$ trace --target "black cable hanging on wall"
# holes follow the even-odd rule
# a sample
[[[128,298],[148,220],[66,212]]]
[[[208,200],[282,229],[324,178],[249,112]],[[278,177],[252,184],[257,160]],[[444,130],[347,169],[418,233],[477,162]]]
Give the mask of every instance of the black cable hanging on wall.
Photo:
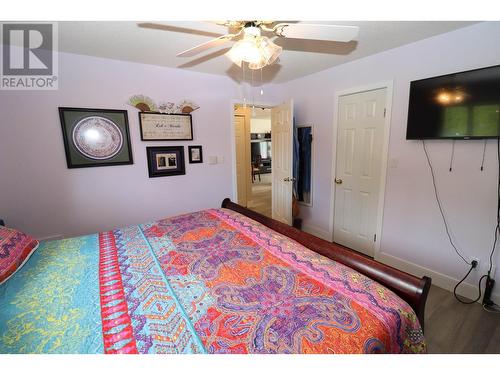
[[[450,159],[449,172],[452,172],[453,163],[454,159],[455,147],[455,139],[453,139],[452,144],[452,148],[451,155]]]
[[[429,155],[426,147],[425,140],[422,140],[423,149],[426,157],[429,168],[431,173],[432,181],[434,189],[435,196],[438,206],[445,228],[446,233],[449,241],[451,245],[457,254],[466,264],[471,265],[471,262],[467,261],[464,256],[460,253],[457,247],[454,243],[451,236],[446,218],[445,217],[441,202],[438,194],[435,176],[434,169],[431,163]]]
[[[483,171],[484,169],[485,153],[486,151],[487,139],[484,139],[483,151],[482,156],[482,160],[480,170]]]
[[[495,233],[493,246],[489,258],[489,262],[488,277],[492,271],[493,261],[493,256],[496,249],[497,239],[498,241],[498,235],[500,231],[500,138],[497,138],[497,152],[498,170],[497,193],[497,221],[495,229]]]
[[[455,297],[460,303],[467,304],[472,304],[478,302],[481,298],[482,295],[481,284],[484,279],[489,277],[493,266],[493,258],[500,231],[500,137],[497,140],[497,155],[498,169],[497,192],[497,218],[495,229],[493,246],[489,258],[489,268],[487,274],[481,276],[478,282],[478,296],[476,299],[469,301],[464,301],[458,296],[456,292],[459,286],[470,274],[477,265],[477,261],[468,262],[461,254],[458,250],[451,237],[440,199],[438,194],[434,170],[425,144],[425,140],[422,140],[423,148],[431,174],[436,201],[443,221],[448,239],[455,251],[464,262],[470,266],[469,270],[466,274],[455,286],[453,292]],[[499,312],[498,305],[495,304],[487,309],[483,304],[484,309],[489,312]],[[486,139],[483,148],[483,153],[481,167],[481,171],[484,170],[484,164],[486,145]],[[452,166],[454,155],[454,145],[453,143],[449,170],[452,171]]]
[[[498,236],[500,232],[500,138],[497,138],[497,157],[498,165],[497,198],[497,221],[495,229],[494,240],[491,252],[489,258],[489,268],[487,272],[487,280],[491,279],[490,278],[493,265],[493,257],[496,247],[498,240]],[[486,305],[483,299],[483,309],[488,312],[500,313],[500,306],[494,303],[489,298],[488,305]]]

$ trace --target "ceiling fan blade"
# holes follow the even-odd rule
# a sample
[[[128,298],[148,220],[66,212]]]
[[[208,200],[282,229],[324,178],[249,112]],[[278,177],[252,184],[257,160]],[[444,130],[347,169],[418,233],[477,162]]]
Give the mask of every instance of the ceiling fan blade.
[[[139,27],[170,31],[194,34],[206,35],[215,37],[223,34],[227,33],[227,27],[213,23],[206,22],[200,21],[163,21],[159,22],[144,22],[138,23]]]
[[[202,29],[198,28],[196,29],[192,28],[192,25],[186,22],[168,23],[159,23],[144,22],[136,24],[141,28],[157,30],[173,32],[190,34],[195,35],[200,35],[210,37],[217,37],[228,31],[222,28],[216,32],[212,30],[208,31],[209,28]]]
[[[319,40],[331,41],[348,42],[356,38],[359,32],[359,27],[355,26],[331,25],[312,24],[294,23],[281,23],[274,26],[274,30],[277,35],[288,38]]]
[[[191,57],[197,55],[197,54],[209,49],[223,44],[227,42],[234,37],[239,34],[227,34],[198,45],[182,52],[176,55],[179,57]]]

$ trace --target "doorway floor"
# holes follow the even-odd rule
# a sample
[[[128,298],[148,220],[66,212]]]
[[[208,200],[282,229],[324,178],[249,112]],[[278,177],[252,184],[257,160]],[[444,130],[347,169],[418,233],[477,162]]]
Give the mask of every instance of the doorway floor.
[[[271,173],[260,174],[261,179],[259,182],[259,176],[257,175],[254,182],[252,184],[252,199],[247,202],[247,207],[252,210],[262,214],[268,217],[272,217],[272,184]]]

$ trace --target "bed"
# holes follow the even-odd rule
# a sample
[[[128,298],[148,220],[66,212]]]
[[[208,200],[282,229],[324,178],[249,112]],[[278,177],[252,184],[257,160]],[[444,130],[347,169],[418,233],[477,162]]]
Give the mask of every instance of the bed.
[[[381,264],[339,245],[333,244],[251,211],[226,199],[220,208],[191,213],[140,225],[75,238],[42,242],[26,264],[0,287],[0,353],[315,353],[426,353],[423,331],[423,315],[430,279],[426,277],[420,279]]]

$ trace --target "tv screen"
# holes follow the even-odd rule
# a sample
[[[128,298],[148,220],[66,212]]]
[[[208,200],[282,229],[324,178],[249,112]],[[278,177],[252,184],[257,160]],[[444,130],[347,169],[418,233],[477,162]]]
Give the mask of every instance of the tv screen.
[[[469,139],[496,138],[500,136],[500,65],[491,67],[440,76],[411,82],[407,130],[406,139]]]

